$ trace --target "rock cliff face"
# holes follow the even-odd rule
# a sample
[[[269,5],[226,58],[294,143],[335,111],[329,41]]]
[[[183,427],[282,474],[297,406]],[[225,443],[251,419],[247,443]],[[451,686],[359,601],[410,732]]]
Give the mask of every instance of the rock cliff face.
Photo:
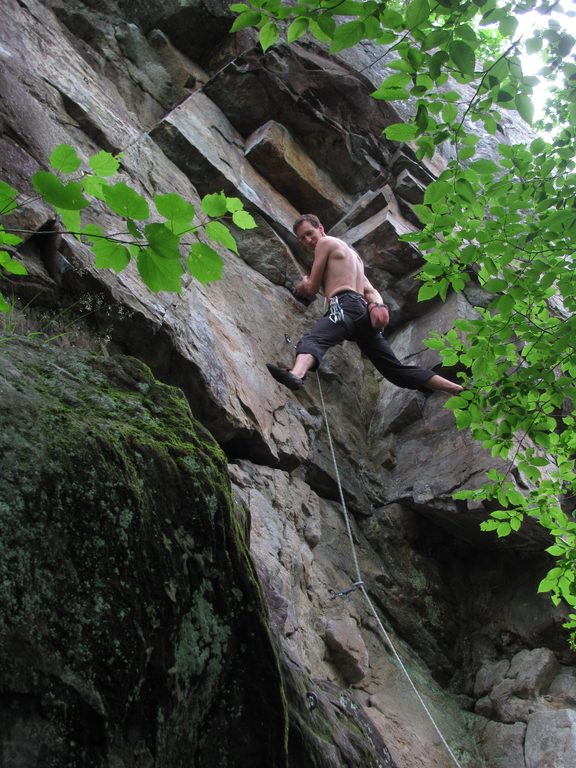
[[[100,361],[91,355],[15,340],[7,342],[1,362],[2,442],[3,471],[0,486],[3,537],[1,654],[2,658],[2,766],[35,766],[185,765],[193,754],[201,765],[246,766],[283,763],[287,717],[280,672],[269,631],[262,597],[234,509],[225,472],[225,457],[208,433],[194,420],[180,391],[157,382],[142,363],[122,356]]]
[[[197,205],[201,195],[220,190],[241,197],[259,229],[238,234],[240,257],[224,252],[224,278],[205,287],[189,279],[179,295],[151,294],[131,267],[119,275],[94,268],[92,255],[72,237],[46,237],[51,213],[33,199],[15,221],[31,234],[22,250],[30,275],[2,285],[16,297],[0,345],[3,413],[1,503],[4,546],[0,753],[5,766],[241,766],[442,768],[455,764],[438,733],[446,740],[459,764],[471,768],[567,768],[576,762],[576,676],[561,629],[562,613],[535,591],[547,564],[539,534],[529,529],[501,543],[478,531],[485,511],[452,501],[453,490],[474,485],[494,462],[465,434],[456,432],[444,395],[398,390],[375,373],[352,344],[335,350],[297,396],[280,389],[265,370],[265,362],[289,363],[298,335],[323,311],[319,300],[307,307],[293,299],[289,288],[310,263],[290,231],[297,214],[310,210],[363,254],[369,276],[393,309],[390,340],[399,358],[434,368],[440,361],[422,343],[432,330],[447,331],[456,317],[473,316],[479,299],[470,294],[418,305],[415,300],[421,256],[397,237],[419,226],[410,209],[444,162],[418,163],[411,150],[382,140],[382,128],[399,119],[390,106],[369,99],[383,64],[367,46],[333,58],[311,41],[262,53],[251,34],[228,35],[232,18],[218,1],[4,0],[0,12],[0,177],[28,194],[30,176],[45,165],[54,146],[65,141],[87,155],[102,149],[122,153],[122,170],[145,196],[175,190]],[[331,600],[357,580],[320,404],[321,386],[363,580],[404,668],[399,665],[359,590]],[[410,686],[406,672],[424,700],[428,714]]]

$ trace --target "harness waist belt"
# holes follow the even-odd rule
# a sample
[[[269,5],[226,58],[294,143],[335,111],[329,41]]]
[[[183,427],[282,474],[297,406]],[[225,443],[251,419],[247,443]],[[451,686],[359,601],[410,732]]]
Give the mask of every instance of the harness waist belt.
[[[358,292],[346,289],[338,292],[333,295],[329,301],[341,297],[348,296],[360,298],[364,301],[364,297]]]

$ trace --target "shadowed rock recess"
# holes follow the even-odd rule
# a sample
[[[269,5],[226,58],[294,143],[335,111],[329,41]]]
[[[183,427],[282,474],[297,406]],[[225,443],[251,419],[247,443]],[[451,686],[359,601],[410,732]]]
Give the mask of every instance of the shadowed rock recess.
[[[293,219],[313,207],[331,231],[357,247],[392,311],[389,339],[400,358],[435,369],[440,359],[422,343],[432,330],[448,331],[457,317],[473,317],[484,300],[478,287],[442,302],[416,303],[421,255],[398,237],[420,226],[410,207],[443,168],[443,158],[418,163],[410,147],[385,142],[381,129],[403,116],[369,97],[390,64],[367,44],[333,57],[311,39],[261,52],[251,31],[229,36],[232,16],[220,0],[3,0],[0,9],[0,177],[30,196],[28,207],[0,223],[30,231],[20,251],[29,275],[1,277],[2,292],[14,300],[0,335],[0,514],[2,531],[0,645],[0,766],[8,768],[444,768],[455,765],[437,730],[464,768],[572,768],[576,763],[576,672],[561,626],[564,613],[535,591],[549,564],[544,537],[530,526],[502,542],[478,531],[486,509],[453,501],[453,490],[477,485],[494,462],[467,434],[457,432],[444,396],[397,389],[374,372],[352,344],[332,351],[301,392],[289,394],[269,376],[264,363],[289,364],[298,335],[324,310],[320,299],[305,308],[289,291],[311,261],[290,232]],[[121,175],[147,198],[175,190],[199,209],[201,195],[222,190],[241,199],[258,223],[258,229],[236,233],[240,256],[225,251],[223,280],[204,286],[187,276],[180,294],[152,294],[131,265],[119,275],[95,268],[92,254],[72,236],[52,237],[52,212],[33,196],[29,180],[59,143],[71,143],[84,158],[102,149],[122,153]],[[358,591],[331,599],[357,580],[320,404],[321,383],[363,581],[403,668]],[[495,151],[490,136],[479,143],[484,157]],[[522,127],[509,124],[509,139],[522,139]],[[105,213],[91,219],[115,231]],[[427,713],[407,680],[407,673],[425,702]]]

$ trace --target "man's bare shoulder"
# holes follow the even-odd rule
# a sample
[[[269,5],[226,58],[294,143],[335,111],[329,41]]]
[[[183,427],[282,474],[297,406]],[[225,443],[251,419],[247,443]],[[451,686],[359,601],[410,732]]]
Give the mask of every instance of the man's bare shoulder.
[[[348,244],[343,240],[337,237],[326,235],[319,241],[323,248],[330,250],[334,250],[338,249],[343,251],[352,250]]]

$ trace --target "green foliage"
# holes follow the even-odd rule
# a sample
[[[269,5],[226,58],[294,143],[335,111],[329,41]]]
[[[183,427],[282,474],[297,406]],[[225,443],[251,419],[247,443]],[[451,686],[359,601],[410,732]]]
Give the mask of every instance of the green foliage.
[[[201,202],[201,216],[197,222],[195,207],[177,193],[154,195],[155,220],[151,220],[151,212],[147,200],[124,181],[110,182],[120,169],[120,158],[103,151],[88,158],[85,169],[74,148],[69,145],[59,145],[50,155],[50,164],[55,172],[39,171],[31,177],[32,186],[45,203],[53,207],[66,230],[90,247],[95,257],[95,266],[121,272],[134,258],[142,280],[154,291],[179,291],[186,268],[201,284],[220,279],[223,266],[222,257],[209,245],[197,240],[201,234],[214,244],[219,244],[238,254],[235,238],[224,220],[230,219],[237,228],[246,230],[256,226],[254,219],[244,208],[241,199],[228,197],[222,192],[206,195]],[[16,275],[26,274],[26,269],[17,256],[17,246],[23,243],[15,228],[11,230],[0,226],[0,272]],[[121,220],[114,234],[106,233],[99,224],[82,221],[94,201]],[[0,216],[13,214],[25,203],[18,191],[0,180]],[[0,312],[7,312],[10,306],[0,294]]]
[[[547,552],[556,562],[538,588],[575,609],[567,626],[576,631],[576,518],[572,511],[576,497],[576,438],[573,409],[576,392],[576,281],[573,262],[576,249],[576,173],[574,154],[576,134],[576,83],[575,38],[552,15],[555,5],[543,0],[528,4],[518,0],[439,0],[413,0],[393,9],[385,0],[330,2],[326,0],[261,0],[239,9],[243,25],[276,26],[279,40],[287,27],[289,43],[306,32],[329,45],[332,54],[369,38],[382,46],[387,66],[394,71],[372,95],[379,100],[412,100],[413,121],[388,126],[383,133],[389,141],[413,142],[418,158],[432,157],[441,144],[452,144],[447,168],[426,190],[423,203],[412,206],[423,228],[403,238],[415,244],[427,260],[421,274],[420,300],[442,299],[476,285],[485,291],[488,307],[477,307],[474,318],[459,320],[447,335],[428,339],[428,347],[437,350],[446,366],[459,366],[466,390],[447,402],[459,428],[468,430],[493,456],[508,462],[507,473],[490,472],[483,488],[458,493],[457,498],[486,502],[492,512],[481,528],[499,538],[516,533],[523,525],[540,524],[552,540]],[[541,78],[524,76],[520,54],[539,52],[543,63],[540,77],[556,83],[539,127],[552,133],[551,139],[535,138],[530,144],[501,145],[496,159],[477,157],[476,123],[496,137],[505,110],[517,112],[528,125],[534,122],[533,93]],[[520,16],[527,11],[537,11],[541,22],[525,37],[518,32]]]

